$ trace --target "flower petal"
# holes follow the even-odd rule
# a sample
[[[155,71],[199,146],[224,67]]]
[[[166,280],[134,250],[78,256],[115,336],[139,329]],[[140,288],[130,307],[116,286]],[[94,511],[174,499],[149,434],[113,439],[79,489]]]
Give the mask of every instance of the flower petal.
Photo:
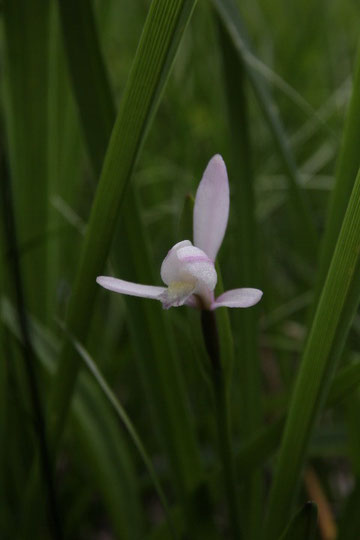
[[[192,246],[192,243],[188,240],[184,240],[176,244],[170,249],[163,262],[161,266],[161,272],[160,270],[161,277],[164,283],[169,284],[174,281],[180,281],[179,271],[180,267],[179,260],[177,256],[177,251],[183,247]]]
[[[261,299],[263,292],[260,290],[253,288],[241,288],[227,291],[219,296],[212,304],[211,309],[216,309],[216,308],[224,306],[232,308],[243,308],[250,307],[258,303]]]
[[[201,292],[204,287],[210,291],[214,290],[217,280],[217,275],[213,261],[201,250],[193,246],[187,246],[180,248],[177,252],[177,258],[181,264],[180,269],[180,275],[183,280],[194,279],[197,281],[198,285],[196,292]]]
[[[164,287],[145,285],[135,283],[111,277],[105,276],[99,276],[96,278],[96,282],[103,287],[112,291],[123,294],[140,297],[156,299],[166,290]]]
[[[225,164],[221,156],[217,154],[210,160],[204,173],[196,194],[193,222],[194,245],[202,250],[214,261],[222,242],[225,232],[228,220],[229,210],[229,186],[227,172]]]

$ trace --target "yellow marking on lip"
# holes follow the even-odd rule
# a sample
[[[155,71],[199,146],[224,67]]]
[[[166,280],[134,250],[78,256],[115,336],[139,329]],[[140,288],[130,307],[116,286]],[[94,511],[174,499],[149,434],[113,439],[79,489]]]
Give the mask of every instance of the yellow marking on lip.
[[[170,283],[168,287],[160,296],[165,308],[173,306],[179,306],[184,304],[186,300],[195,290],[196,286],[196,282],[185,282],[175,281]]]

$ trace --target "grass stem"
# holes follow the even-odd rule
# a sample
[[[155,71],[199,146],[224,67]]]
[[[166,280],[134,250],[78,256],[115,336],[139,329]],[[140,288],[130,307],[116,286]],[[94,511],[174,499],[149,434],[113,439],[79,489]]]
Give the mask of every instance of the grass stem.
[[[210,362],[215,404],[219,451],[223,467],[225,488],[229,514],[229,519],[232,531],[233,538],[237,540],[241,538],[241,534],[238,509],[238,497],[236,483],[236,474],[230,434],[230,420],[224,374],[221,363],[220,356],[220,350],[218,333],[215,315],[213,311],[202,310],[201,315],[202,328],[205,346],[209,357]]]

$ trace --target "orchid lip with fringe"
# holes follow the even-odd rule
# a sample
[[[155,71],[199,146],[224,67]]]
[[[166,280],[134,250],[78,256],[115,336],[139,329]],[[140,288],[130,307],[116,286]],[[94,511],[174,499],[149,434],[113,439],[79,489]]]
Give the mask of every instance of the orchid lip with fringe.
[[[112,291],[127,295],[160,300],[164,309],[186,305],[196,308],[212,310],[219,307],[242,308],[253,306],[260,301],[263,293],[259,289],[251,288],[242,288],[230,290],[225,292],[215,299],[214,292],[217,281],[217,274],[215,268],[215,259],[223,240],[229,216],[229,185],[226,167],[222,157],[217,154],[209,161],[197,191],[194,205],[193,226],[194,245],[187,239],[176,244],[170,249],[161,266],[160,276],[167,287],[144,285],[106,276],[99,276],[96,280],[99,285]]]

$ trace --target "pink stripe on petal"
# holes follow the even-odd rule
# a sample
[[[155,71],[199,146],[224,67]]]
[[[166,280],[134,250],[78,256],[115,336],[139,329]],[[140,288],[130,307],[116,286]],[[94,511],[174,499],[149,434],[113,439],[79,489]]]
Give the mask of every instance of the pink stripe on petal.
[[[228,221],[229,209],[229,186],[227,172],[225,164],[221,156],[217,154],[212,158],[208,164],[198,188],[196,195],[194,210],[193,224],[194,245],[202,250],[214,261],[223,240]]]
[[[178,258],[181,262],[186,263],[190,263],[201,262],[208,263],[212,265],[213,265],[213,261],[208,257],[204,255],[205,256],[181,256],[181,254]]]
[[[261,300],[263,293],[262,291],[257,289],[251,288],[241,288],[227,291],[218,297],[212,304],[211,309],[215,309],[219,307],[239,308],[243,308],[250,307],[256,304]]]
[[[111,277],[105,276],[99,276],[96,278],[96,282],[103,287],[109,290],[119,293],[127,295],[140,297],[147,298],[158,299],[159,295],[163,293],[167,289],[163,287],[145,285],[139,284]]]

